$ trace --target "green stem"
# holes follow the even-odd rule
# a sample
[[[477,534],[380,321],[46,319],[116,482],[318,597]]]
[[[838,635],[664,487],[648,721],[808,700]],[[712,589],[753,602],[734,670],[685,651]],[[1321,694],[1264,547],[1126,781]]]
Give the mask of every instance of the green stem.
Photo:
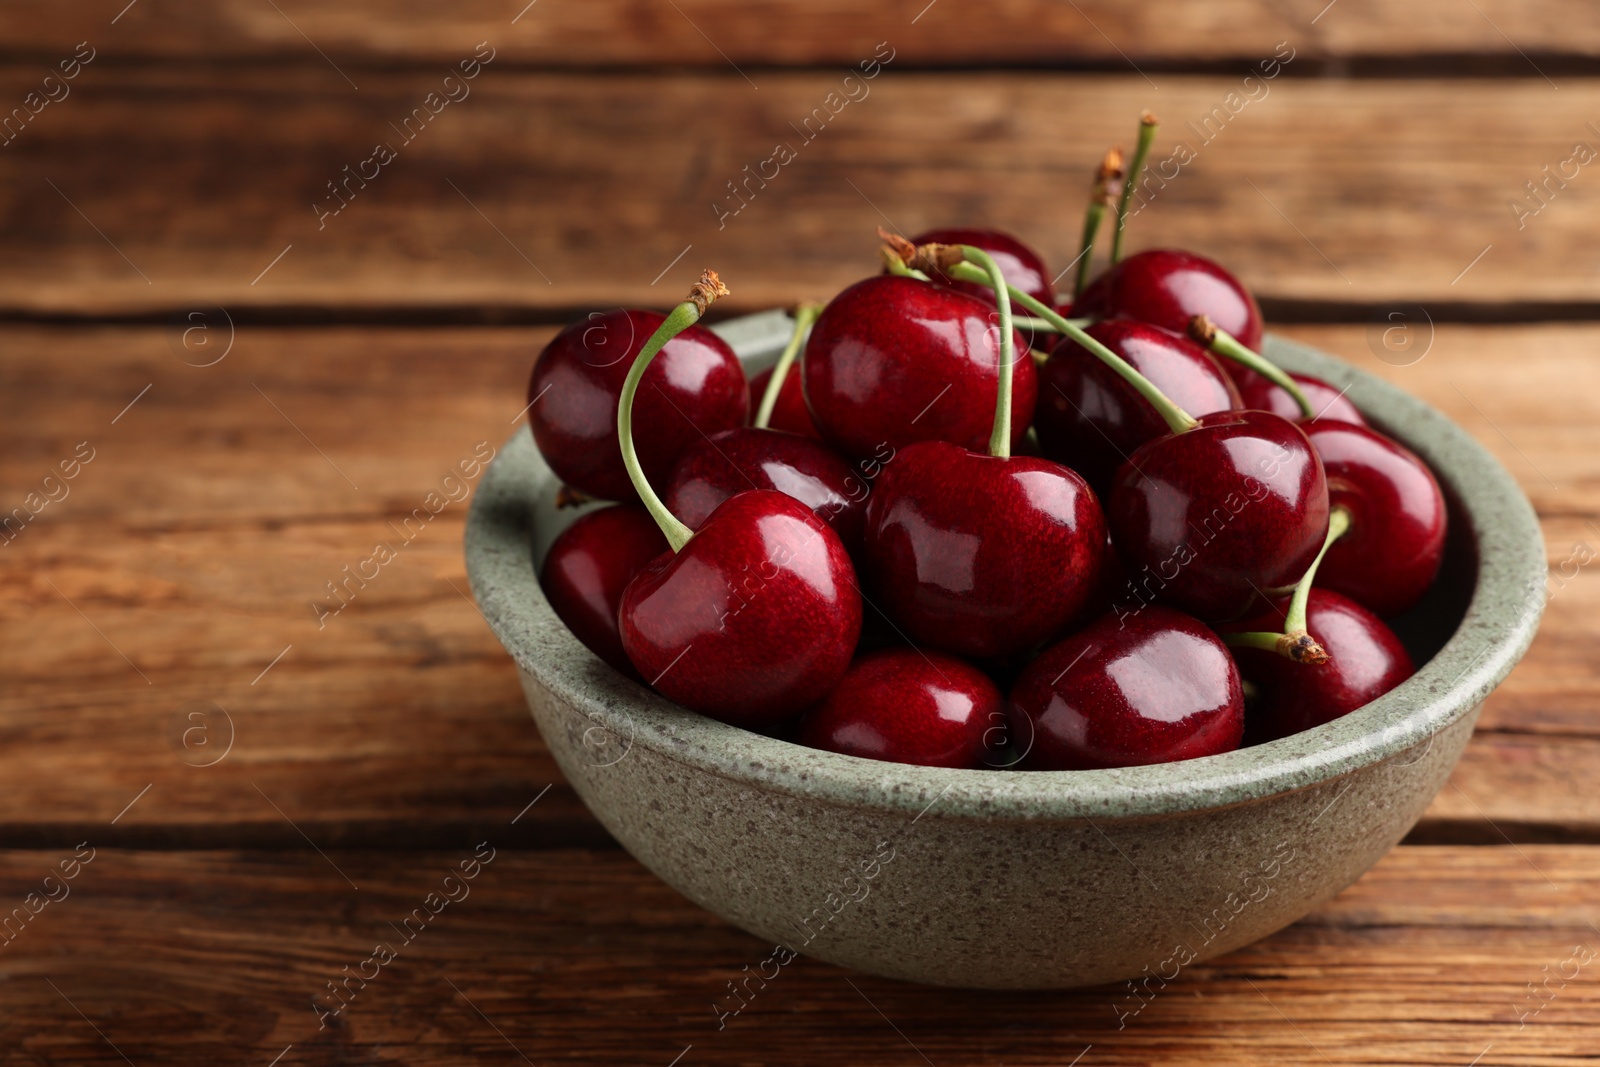
[[[1038,333],[1047,333],[1056,334],[1060,332],[1055,326],[1043,318],[1013,315],[1013,322],[1016,327]],[[1068,322],[1081,328],[1086,328],[1101,320],[1089,317],[1069,318]]]
[[[882,259],[888,271],[895,276],[906,277],[922,281],[931,281],[930,277],[922,271],[912,268],[902,259],[886,246]]]
[[[1179,433],[1195,428],[1197,421],[1167,397],[1148,379],[1122,358],[1049,306],[1013,286],[1007,286],[1011,299],[1036,315],[1043,318],[1059,332],[1070,338],[1114,370],[1157,410],[1172,432]],[[971,264],[958,263],[945,271],[950,277],[986,284],[989,280],[986,274]]]
[[[639,463],[634,442],[631,418],[634,400],[641,380],[653,358],[666,343],[695,323],[701,315],[701,308],[691,299],[675,307],[638,353],[625,379],[619,399],[617,428],[623,461],[629,477],[643,504],[661,529],[673,551],[678,552],[693,535],[693,531],[672,514],[651,487]]]
[[[1300,408],[1304,417],[1310,418],[1317,414],[1303,390],[1284,370],[1248,348],[1221,328],[1216,326],[1205,316],[1199,315],[1190,320],[1189,335],[1215,354],[1238,363],[1269,379],[1272,383],[1285,390]]]
[[[1267,632],[1247,632],[1224,635],[1223,640],[1229,645],[1257,648],[1278,654],[1299,662],[1314,664],[1326,662],[1329,657],[1325,649],[1308,634],[1307,609],[1309,596],[1321,563],[1332,544],[1348,531],[1351,520],[1350,512],[1342,506],[1335,506],[1330,513],[1327,534],[1323,545],[1294,589],[1281,633]]]
[[[1127,222],[1129,206],[1156,136],[1158,121],[1150,111],[1141,113],[1139,135],[1133,158],[1126,175],[1117,210],[1117,225],[1112,237],[1111,263],[1115,264],[1120,260],[1123,237]]]
[[[753,423],[755,428],[767,428],[784,381],[801,347],[807,333],[820,314],[823,306],[816,304],[801,304],[794,310],[794,328],[788,343],[774,366]]]
[[[1012,312],[1012,288],[1006,282],[998,266],[989,254],[973,246],[961,245],[960,249],[968,264],[981,267],[994,291],[998,313],[1000,337],[996,409],[989,447],[990,457],[1009,458],[1011,446],[1013,363],[1015,359]]]

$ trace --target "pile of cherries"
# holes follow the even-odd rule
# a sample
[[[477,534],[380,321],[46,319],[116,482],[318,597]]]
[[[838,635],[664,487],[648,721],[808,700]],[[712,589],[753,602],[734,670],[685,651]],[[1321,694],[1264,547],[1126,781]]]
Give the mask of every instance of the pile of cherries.
[[[885,272],[854,283],[822,307],[798,307],[794,335],[776,367],[749,382],[729,345],[695,322],[725,289],[709,270],[671,314],[631,310],[592,315],[557,334],[535,362],[528,393],[535,442],[571,495],[617,502],[585,514],[554,541],[540,583],[558,616],[603,660],[689,709],[744,728],[859,757],[943,767],[1063,770],[1154,764],[1220,753],[1316,727],[1368,703],[1412,675],[1408,653],[1384,620],[1412,608],[1436,578],[1445,545],[1446,506],[1435,477],[1413,452],[1371,427],[1339,388],[1311,377],[1286,374],[1259,356],[1263,322],[1252,294],[1216,262],[1182,250],[1120,254],[1127,207],[1156,126],[1146,113],[1131,167],[1113,149],[1096,178],[1073,298],[1058,299],[1041,257],[1011,236],[983,229],[944,229],[907,241],[882,232]],[[1086,270],[1102,218],[1114,224],[1109,267],[1091,281]]]

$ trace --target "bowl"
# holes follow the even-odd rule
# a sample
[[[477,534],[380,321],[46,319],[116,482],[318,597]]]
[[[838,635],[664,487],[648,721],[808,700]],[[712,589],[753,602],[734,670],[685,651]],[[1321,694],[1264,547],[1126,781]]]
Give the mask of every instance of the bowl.
[[[1165,983],[1192,962],[1227,952],[1292,923],[1353,882],[1406,834],[1447,779],[1473,730],[1482,702],[1525,652],[1541,615],[1547,571],[1538,519],[1512,478],[1473,438],[1438,412],[1392,385],[1307,347],[1269,336],[1267,358],[1342,386],[1377,428],[1402,440],[1431,465],[1447,495],[1453,525],[1443,570],[1428,598],[1395,625],[1421,667],[1411,679],[1373,703],[1324,726],[1260,746],[1174,764],[1104,770],[1048,772],[942,770],[895,764],[818,751],[723,724],[685,710],[604,665],[554,615],[536,581],[536,560],[575,511],[554,508],[555,479],[520,427],[484,476],[471,507],[465,541],[467,563],[478,606],[517,665],[532,716],[567,779],[598,820],[640,862],[692,901],[773,946],[752,946],[749,974],[770,981],[796,953],[895,979],[974,988],[1065,988],[1131,978]],[[790,329],[783,313],[763,313],[717,327],[753,370],[772,360]]]

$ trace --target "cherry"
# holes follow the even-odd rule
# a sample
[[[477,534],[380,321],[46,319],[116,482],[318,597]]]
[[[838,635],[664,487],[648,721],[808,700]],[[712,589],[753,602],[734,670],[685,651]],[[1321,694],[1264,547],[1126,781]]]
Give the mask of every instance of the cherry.
[[[1015,742],[1027,751],[1021,765],[1034,770],[1067,770],[1133,766],[1178,761],[1230,751],[1238,747],[1245,727],[1241,681],[1229,650],[1207,627],[1191,617],[1158,605],[1120,618],[1109,614],[1046,650],[1026,668],[1012,688],[1008,710]]]
[[[1015,237],[1000,231],[972,228],[947,228],[928,231],[911,240],[914,245],[933,243],[973,246],[987,252],[995,261],[1008,283],[1045,303],[1052,303],[1054,299],[1050,273],[1039,255]],[[994,305],[994,290],[983,284],[953,279],[941,273],[932,273],[933,279]]]
[[[540,571],[540,585],[556,614],[585,646],[609,665],[633,677],[638,677],[622,646],[618,624],[618,609],[624,588],[643,567],[668,550],[667,541],[647,510],[638,505],[613,505],[597,509],[579,518],[552,542]]]
[[[837,532],[848,549],[859,547],[867,488],[844,461],[818,441],[771,429],[739,428],[714,434],[689,447],[680,457],[667,483],[663,498],[670,512],[692,529],[697,529],[722,502],[751,488],[781,491],[806,505]]]
[[[797,373],[789,373],[781,384],[768,424],[769,428],[820,440],[821,436],[806,406],[802,389],[801,376]],[[774,372],[770,368],[755,376],[750,383],[751,411],[757,410]]]
[[[1010,380],[1015,368],[1030,362],[1012,360],[1011,297],[998,267],[987,254],[971,246],[927,246],[946,249],[983,267],[996,292],[1003,345],[997,398],[987,456],[945,441],[922,441],[903,448],[885,468],[867,502],[861,562],[880,598],[877,603],[913,641],[944,650],[979,658],[1001,658],[1023,652],[1058,634],[1097,590],[1107,531],[1099,504],[1081,475],[1048,460],[1011,454],[1012,414]]]
[[[1070,339],[1062,338],[1040,370],[1040,399],[1035,412],[1035,426],[1043,454],[1080,472],[1103,498],[1117,469],[1138,446],[1170,432],[1164,417],[1117,372]],[[1086,332],[1125,360],[1186,412],[1198,415],[1243,407],[1238,390],[1213,356],[1185,338],[1149,324],[1125,320],[1109,320],[1089,327]]]
[[[987,738],[1005,734],[1004,704],[998,688],[981,670],[955,657],[913,648],[894,648],[868,654],[856,660],[832,694],[801,721],[799,743],[815,748],[865,758],[916,765],[962,769],[986,769]]]
[[[996,307],[949,288],[893,275],[871,277],[846,288],[824,309],[805,347],[802,378],[808,407],[823,438],[849,457],[868,456],[883,448],[897,449],[918,441],[945,440],[970,449],[982,448],[989,438],[1001,370],[992,321]],[[1015,360],[1011,401],[1015,414],[1011,445],[1021,440],[1033,415],[1037,383],[1032,359]]]
[[[566,484],[593,498],[628,501],[636,498],[618,446],[617,423],[619,393],[633,359],[665,317],[654,311],[617,310],[594,314],[565,328],[547,345],[533,367],[529,385],[529,424],[539,449],[557,476]],[[742,368],[732,349],[711,331],[694,325],[670,341],[652,366],[637,404],[637,430],[647,477],[664,479],[681,452],[706,434],[745,424],[749,411],[749,395]]]
[[[1302,419],[1301,407],[1287,391],[1258,374],[1241,366],[1235,365],[1228,369],[1238,386],[1244,407],[1269,411],[1290,419]],[[1289,377],[1297,383],[1314,410],[1313,421],[1334,421],[1365,425],[1367,421],[1344,393],[1321,379],[1289,371]]]
[[[1331,504],[1350,512],[1350,530],[1331,546],[1319,572],[1318,584],[1349,596],[1383,617],[1397,615],[1416,603],[1434,580],[1442,560],[1447,528],[1447,509],[1440,487],[1426,464],[1406,447],[1368,427],[1319,419],[1305,426],[1310,440],[1325,468]]]
[[[1231,273],[1209,259],[1185,251],[1156,249],[1130,255],[1095,279],[1073,304],[1077,316],[1135,319],[1157,325],[1179,334],[1186,334],[1191,318],[1202,314],[1249,349],[1259,349],[1262,335],[1262,319],[1254,298]]]
[[[861,601],[852,564],[840,538],[801,502],[781,492],[754,489],[726,499],[693,531],[674,517],[653,491],[639,463],[632,431],[632,407],[640,384],[658,350],[695,322],[712,300],[728,292],[708,270],[640,350],[623,384],[618,404],[618,439],[626,470],[643,503],[662,530],[672,551],[646,566],[625,589],[619,607],[619,630],[627,657],[652,687],[684,706],[738,726],[765,728],[781,723],[828,695],[847,670],[861,627]]]
[[[623,645],[631,661],[653,688],[680,704],[730,724],[754,729],[769,728],[789,719],[832,692],[849,665],[861,629],[862,606],[849,556],[836,534],[801,502],[776,491],[756,490],[738,494],[721,504],[673,555],[663,555],[644,569],[625,590],[619,612]]]
[[[1376,615],[1347,597],[1326,589],[1312,588],[1307,603],[1307,626],[1312,637],[1328,651],[1328,661],[1314,665],[1298,663],[1259,648],[1235,646],[1232,650],[1243,677],[1259,692],[1246,716],[1248,744],[1261,743],[1294,734],[1331,721],[1371,702],[1413,675],[1412,660],[1395,634]],[[1277,626],[1288,603],[1282,597],[1249,618],[1221,628],[1224,632]]]
[[[1107,511],[1111,531],[1138,600],[1152,596],[1208,620],[1228,620],[1247,611],[1258,592],[1271,592],[1298,581],[1320,549],[1328,528],[1329,502],[1324,468],[1304,431],[1292,421],[1263,411],[1232,411],[1201,416],[1195,428],[1154,439],[1133,452],[1115,477]]]

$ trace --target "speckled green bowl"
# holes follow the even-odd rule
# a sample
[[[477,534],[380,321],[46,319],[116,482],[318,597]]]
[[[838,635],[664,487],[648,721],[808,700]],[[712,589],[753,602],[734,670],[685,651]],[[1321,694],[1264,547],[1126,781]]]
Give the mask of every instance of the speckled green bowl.
[[[494,461],[473,502],[466,536],[467,565],[480,608],[517,664],[533,717],[567,778],[599,820],[643,864],[695,902],[769,943],[751,948],[751,981],[772,980],[793,951],[881,975],[944,985],[992,988],[1058,988],[1140,977],[1146,989],[1171,980],[1188,963],[1239,947],[1293,922],[1353,882],[1407,832],[1445,781],[1472,732],[1482,701],[1526,651],[1542,612],[1546,569],[1539,527],[1529,503],[1505,470],[1460,427],[1393,386],[1306,347],[1269,337],[1265,353],[1279,363],[1349,387],[1349,395],[1379,428],[1400,438],[1432,465],[1450,500],[1454,528],[1443,574],[1427,600],[1396,626],[1422,665],[1415,676],[1380,700],[1331,724],[1259,747],[1176,764],[1083,772],[952,771],[891,764],[816,751],[730,727],[684,710],[615,672],[589,653],[554,615],[536,583],[535,560],[573,513],[553,510],[554,480],[522,429]],[[771,360],[789,328],[782,315],[770,312],[718,327],[752,366]]]

